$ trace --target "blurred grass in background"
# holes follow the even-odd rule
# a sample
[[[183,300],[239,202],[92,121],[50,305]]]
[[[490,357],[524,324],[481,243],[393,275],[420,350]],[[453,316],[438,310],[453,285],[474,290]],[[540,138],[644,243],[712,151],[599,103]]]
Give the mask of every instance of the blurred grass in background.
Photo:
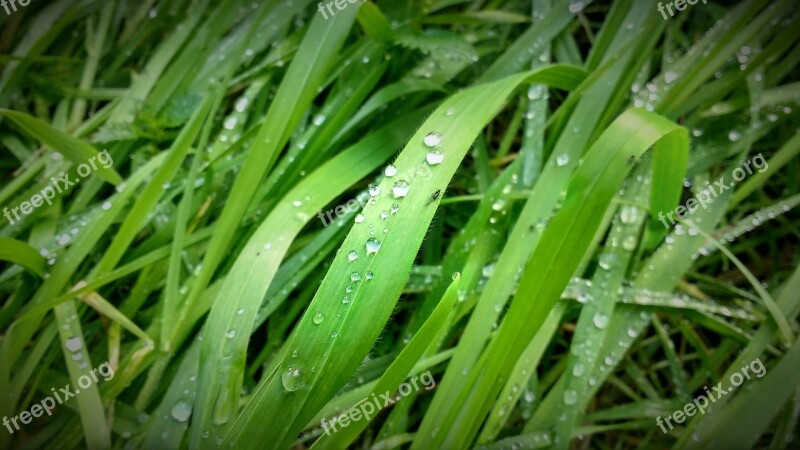
[[[330,16],[309,0],[251,2],[238,0],[38,1],[0,18],[0,172],[0,207],[14,209],[64,174],[76,180],[76,166],[106,149],[114,160],[113,170],[98,171],[15,223],[0,222],[0,415],[11,418],[107,361],[115,374],[14,433],[0,432],[0,448],[414,448],[795,448],[800,397],[798,222],[798,77],[800,16],[791,0],[699,3],[665,21],[655,1],[459,0],[345,2]],[[337,417],[371,394],[396,390],[406,379],[430,369],[437,388],[413,393],[380,413],[325,436],[320,421]],[[666,434],[655,423],[760,358],[767,374],[749,381]],[[733,187],[667,230],[659,219],[719,179]],[[736,183],[731,172],[761,153],[769,167]],[[363,210],[347,207],[366,197]]]

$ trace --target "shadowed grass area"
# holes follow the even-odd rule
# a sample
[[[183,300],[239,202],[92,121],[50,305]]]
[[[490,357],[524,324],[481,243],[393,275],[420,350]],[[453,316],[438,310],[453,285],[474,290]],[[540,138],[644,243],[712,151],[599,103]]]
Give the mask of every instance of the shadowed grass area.
[[[793,448],[798,425],[800,276],[797,251],[798,160],[800,17],[791,0],[685,3],[672,18],[658,1],[480,0],[345,1],[59,0],[23,5],[0,19],[0,160],[0,300],[0,448],[178,449],[249,448],[494,449],[577,448]]]

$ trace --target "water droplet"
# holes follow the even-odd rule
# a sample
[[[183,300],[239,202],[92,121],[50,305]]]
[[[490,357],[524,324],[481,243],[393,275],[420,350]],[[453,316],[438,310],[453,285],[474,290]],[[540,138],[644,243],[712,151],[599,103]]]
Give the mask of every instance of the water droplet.
[[[101,208],[104,210],[108,210],[112,207],[112,203],[110,201],[106,201],[102,204]]]
[[[593,320],[593,322],[595,326],[599,329],[604,329],[607,325],[609,320],[608,316],[603,314],[599,312],[598,312],[594,315]]]
[[[397,167],[391,164],[390,164],[388,165],[387,165],[384,171],[386,177],[392,177],[396,175],[398,171]]]
[[[449,117],[455,114],[455,109],[451,107],[446,110],[445,115]]]
[[[320,126],[325,122],[326,118],[327,117],[323,114],[318,114],[314,116],[313,121],[312,121],[315,126]]]
[[[565,391],[563,396],[564,398],[564,403],[567,405],[573,405],[577,403],[578,397],[577,399],[577,394],[575,390],[570,389]]]
[[[374,238],[369,238],[366,242],[365,246],[366,248],[367,254],[375,254],[380,250],[381,246],[381,242]]]
[[[434,131],[426,135],[423,140],[424,144],[428,147],[432,148],[438,146],[441,141],[441,135],[437,132]]]
[[[437,165],[443,162],[444,154],[439,147],[433,149],[427,153],[426,159],[429,165]]]
[[[623,249],[627,250],[628,251],[632,251],[636,248],[637,242],[636,236],[630,235],[624,238],[622,244]]]
[[[345,295],[342,299],[342,303],[345,304],[349,304],[351,300],[349,296]]]
[[[188,403],[184,401],[180,401],[175,404],[171,410],[171,416],[176,420],[180,422],[186,422],[189,418],[191,414],[192,410],[192,406]]]
[[[366,280],[370,280],[374,278],[374,274],[371,270],[367,270],[365,274],[365,276]]]
[[[616,260],[616,256],[612,253],[606,252],[600,255],[598,266],[605,270],[610,270],[613,266]]]
[[[357,272],[352,272],[350,276],[351,281],[356,282],[360,281],[361,279],[361,275]]]
[[[302,202],[298,200],[294,200],[296,201],[292,201],[294,202],[292,203],[294,207],[300,207],[302,204]]]
[[[322,323],[324,319],[324,315],[320,312],[318,312],[313,316],[312,320],[315,325],[318,325]]]
[[[355,261],[358,257],[358,255],[356,251],[352,250],[348,253],[348,259],[350,262]]]
[[[623,224],[634,224],[640,218],[639,210],[637,207],[629,205],[623,205],[620,211],[620,218]]]
[[[70,337],[72,338],[68,338],[65,342],[65,347],[71,352],[76,352],[82,348],[82,342],[80,338],[76,337]]]
[[[356,215],[354,220],[356,224],[357,223],[362,223],[365,221],[366,217],[361,213],[360,213]]]
[[[556,158],[556,163],[558,167],[564,166],[569,163],[569,156],[565,153],[560,155]]]
[[[409,183],[404,180],[398,180],[396,183],[395,181],[392,191],[395,198],[403,198],[408,194],[410,187]]]
[[[373,185],[369,185],[368,192],[371,197],[375,197],[380,194],[381,190],[379,186],[372,184]]]
[[[301,369],[291,366],[282,374],[281,379],[284,389],[290,392],[296,391],[303,387],[302,378],[302,374]]]
[[[741,135],[738,131],[734,130],[733,130],[728,133],[728,138],[731,142],[735,142],[739,140],[741,136]]]
[[[233,328],[226,333],[226,337],[229,339],[235,338],[236,332]]]
[[[271,243],[266,243],[263,248],[265,249],[263,250],[267,250],[271,249],[272,245]]]
[[[499,199],[493,203],[492,208],[495,211],[502,211],[506,204],[506,202],[503,198]]]
[[[585,366],[581,363],[579,362],[574,365],[573,370],[573,374],[575,377],[579,377],[583,375],[585,372]]]
[[[393,203],[390,209],[390,213],[392,214],[396,214],[399,210],[399,205],[395,203],[394,205]]]

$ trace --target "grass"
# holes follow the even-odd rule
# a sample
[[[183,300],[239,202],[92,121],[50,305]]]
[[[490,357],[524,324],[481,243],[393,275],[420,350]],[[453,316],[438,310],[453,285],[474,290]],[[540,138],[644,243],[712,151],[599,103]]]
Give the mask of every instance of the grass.
[[[699,3],[665,21],[653,1],[575,2],[556,0],[366,2],[323,15],[311,1],[60,0],[27,5],[0,19],[0,144],[0,205],[12,212],[0,225],[0,416],[16,419],[0,432],[0,448],[315,448],[434,449],[577,448],[793,448],[797,428],[800,289],[797,215],[800,106],[798,16],[789,0]],[[436,388],[399,392],[398,401],[370,417],[358,416],[360,402],[397,389],[424,372],[433,374]],[[720,382],[731,393],[664,433],[657,423]],[[662,215],[687,205],[720,180],[728,187],[705,206],[670,224]],[[81,392],[49,413],[19,422],[63,385]],[[75,185],[38,207],[34,199],[64,173]],[[758,359],[766,372],[735,387],[730,377]],[[106,150],[114,164],[84,175],[81,166]],[[760,154],[764,169],[736,176]],[[105,363],[114,375],[84,383]],[[334,420],[341,426],[331,434],[322,425]]]

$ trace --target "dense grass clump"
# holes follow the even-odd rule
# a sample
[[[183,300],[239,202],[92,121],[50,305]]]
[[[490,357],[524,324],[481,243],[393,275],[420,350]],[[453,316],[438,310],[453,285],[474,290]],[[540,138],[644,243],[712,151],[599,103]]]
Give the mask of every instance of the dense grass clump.
[[[800,16],[792,0],[751,0],[733,4],[699,1],[454,0],[362,1],[57,0],[25,3],[15,0],[0,18],[0,173],[0,299],[0,448],[164,449],[451,449],[796,448],[800,405],[800,270],[798,229],[800,126]]]

